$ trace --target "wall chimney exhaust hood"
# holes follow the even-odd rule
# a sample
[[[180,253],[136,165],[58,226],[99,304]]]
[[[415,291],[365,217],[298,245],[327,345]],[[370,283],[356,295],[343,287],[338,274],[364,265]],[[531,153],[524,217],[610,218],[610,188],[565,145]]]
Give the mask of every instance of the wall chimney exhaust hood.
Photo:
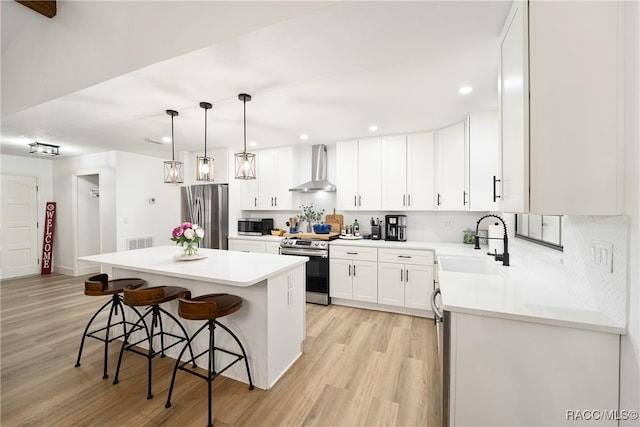
[[[336,191],[336,186],[328,181],[326,180],[327,172],[327,145],[322,144],[312,146],[312,173],[311,180],[295,187],[289,189],[289,191],[300,192],[312,192],[323,191],[332,192]]]

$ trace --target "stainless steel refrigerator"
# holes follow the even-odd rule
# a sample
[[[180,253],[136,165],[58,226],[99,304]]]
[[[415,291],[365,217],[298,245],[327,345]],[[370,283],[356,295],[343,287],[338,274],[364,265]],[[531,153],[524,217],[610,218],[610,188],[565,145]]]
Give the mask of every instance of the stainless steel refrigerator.
[[[204,185],[198,185],[186,186],[181,188],[181,220],[190,222],[201,226],[206,233],[200,243],[198,247],[218,249],[228,249],[228,184],[206,184]]]

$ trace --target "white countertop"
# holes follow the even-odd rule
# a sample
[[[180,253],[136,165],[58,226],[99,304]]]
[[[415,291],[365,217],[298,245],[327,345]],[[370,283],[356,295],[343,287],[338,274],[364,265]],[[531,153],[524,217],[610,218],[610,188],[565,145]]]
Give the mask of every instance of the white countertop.
[[[170,276],[241,287],[251,286],[275,275],[307,262],[309,258],[301,256],[283,256],[270,254],[250,253],[200,248],[198,253],[209,255],[205,259],[186,261],[174,261],[174,255],[182,254],[182,248],[178,246],[162,246],[82,257],[78,259],[102,265]]]
[[[557,260],[541,257],[522,246],[510,242],[510,267],[503,267],[500,262],[496,262],[498,274],[494,275],[462,273],[438,271],[438,279],[442,294],[442,305],[445,310],[516,320],[620,334],[626,334],[626,327],[615,322],[606,315],[583,303],[568,293],[566,289],[567,279],[562,266]],[[433,250],[437,256],[458,256],[480,258],[492,260],[484,246],[481,250],[474,250],[472,244],[410,241],[398,242],[365,239],[355,240],[337,239],[330,242],[330,246],[338,246]],[[244,237],[250,239],[282,239],[272,236]]]
[[[462,273],[438,270],[443,309],[449,311],[561,326],[618,334],[626,334],[625,325],[620,325],[601,312],[588,306],[569,294],[564,283],[565,278],[561,266],[546,265],[538,261],[532,264],[526,253],[512,254],[509,267],[502,266],[501,262],[497,262],[497,274],[480,274]]]
[[[282,236],[265,235],[259,236],[249,236],[236,235],[232,236],[228,236],[228,239],[245,240],[259,241],[266,242],[276,242],[280,243],[281,241],[284,237]]]

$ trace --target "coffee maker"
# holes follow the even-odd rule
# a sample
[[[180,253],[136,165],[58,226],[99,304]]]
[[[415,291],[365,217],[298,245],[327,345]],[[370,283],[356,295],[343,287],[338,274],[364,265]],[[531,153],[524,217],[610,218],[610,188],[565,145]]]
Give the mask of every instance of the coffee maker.
[[[385,241],[406,241],[406,215],[385,215]]]

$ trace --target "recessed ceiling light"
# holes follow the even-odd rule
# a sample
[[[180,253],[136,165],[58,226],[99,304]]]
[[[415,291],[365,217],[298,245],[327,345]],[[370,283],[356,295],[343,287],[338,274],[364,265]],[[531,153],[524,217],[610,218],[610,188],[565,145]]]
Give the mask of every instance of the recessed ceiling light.
[[[249,146],[253,147],[257,146],[257,143],[254,141],[250,141],[249,144]]]
[[[310,137],[308,135],[303,133],[303,134],[300,135],[300,139],[302,140],[306,140]]]
[[[163,137],[162,138],[162,142],[166,143],[170,143],[171,142],[171,138],[167,136]]]
[[[466,94],[471,93],[473,89],[472,88],[471,86],[464,86],[460,88],[459,91],[460,94]]]
[[[370,131],[374,132],[378,130],[378,126],[376,125],[371,125],[369,128]]]

